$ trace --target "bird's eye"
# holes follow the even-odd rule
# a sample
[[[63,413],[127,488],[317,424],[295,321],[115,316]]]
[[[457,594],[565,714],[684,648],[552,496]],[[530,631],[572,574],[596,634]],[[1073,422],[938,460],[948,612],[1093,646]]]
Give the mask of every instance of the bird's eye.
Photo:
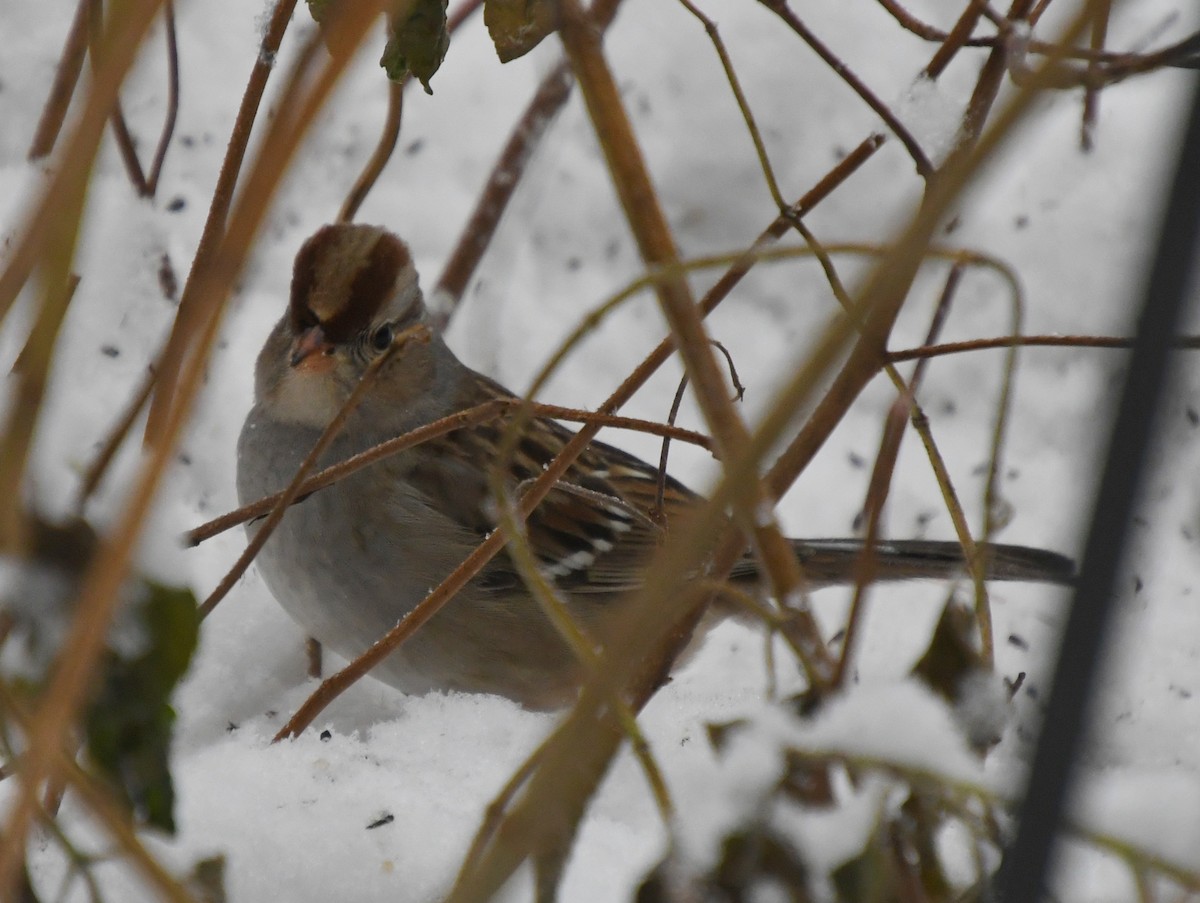
[[[375,350],[381,352],[387,350],[392,343],[394,335],[391,324],[385,323],[378,327],[371,336],[371,344]]]

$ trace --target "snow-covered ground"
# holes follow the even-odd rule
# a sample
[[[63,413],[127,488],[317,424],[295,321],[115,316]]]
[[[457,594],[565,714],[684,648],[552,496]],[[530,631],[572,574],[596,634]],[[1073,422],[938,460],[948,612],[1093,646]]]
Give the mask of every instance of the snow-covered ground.
[[[177,699],[178,837],[153,844],[181,873],[202,856],[225,854],[230,901],[433,900],[447,889],[488,800],[557,720],[497,698],[445,694],[409,699],[373,681],[360,682],[297,741],[270,747],[268,739],[316,685],[305,677],[302,637],[252,571],[205,624],[200,651]],[[59,510],[157,349],[175,311],[157,276],[164,254],[182,279],[197,243],[234,112],[257,47],[260,11],[234,0],[179,4],[183,91],[179,124],[156,202],[137,200],[109,144],[92,182],[77,294],[58,349],[59,370],[38,438],[31,492],[48,511]],[[1028,332],[1127,334],[1156,227],[1189,78],[1161,72],[1104,91],[1094,152],[1079,151],[1079,92],[1050,95],[966,203],[947,242],[1000,257],[1020,274]],[[1076,819],[1200,872],[1200,613],[1192,593],[1200,574],[1200,509],[1197,369],[1187,354],[1167,410],[1157,468],[1142,504],[1096,727],[1086,753],[1087,800]],[[234,442],[251,398],[252,359],[286,301],[292,256],[304,238],[332,217],[375,141],[387,94],[372,48],[348,77],[292,169],[238,287],[193,425],[167,481],[141,556],[143,568],[207,594],[242,548],[239,531],[184,552],[174,538],[234,504]],[[639,274],[638,259],[578,96],[553,125],[448,335],[468,363],[520,391],[579,318]],[[681,250],[689,257],[745,247],[775,213],[713,48],[696,21],[670,0],[625,3],[606,45]],[[993,590],[1000,674],[1029,673],[1001,743],[982,765],[967,757],[942,708],[905,680],[945,600],[946,587],[931,583],[875,590],[858,657],[856,688],[800,738],[814,746],[884,754],[1011,793],[1028,758],[1067,592],[1007,584]],[[478,20],[457,36],[430,96],[409,92],[399,152],[357,218],[387,225],[410,241],[426,287],[432,285],[518,112],[560,51],[553,38],[526,59],[501,67]],[[728,623],[649,705],[641,721],[675,798],[685,853],[700,862],[713,855],[721,830],[752,811],[779,771],[779,744],[794,738],[767,701],[762,639],[751,628]],[[1001,490],[1012,516],[1000,539],[1077,553],[1123,363],[1120,352],[1034,348],[1022,354]],[[761,5],[714,0],[704,4],[728,45],[786,197],[797,198],[880,123],[860,101]],[[794,9],[934,148],[969,94],[982,55],[966,51],[934,89],[911,84],[932,48],[898,28],[877,3],[795,2]],[[816,265],[803,260],[756,269],[709,322],[737,363],[753,422],[834,304]],[[11,236],[43,173],[24,158],[74,6],[65,0],[0,2],[0,231]],[[665,851],[666,837],[635,760],[623,753],[592,805],[565,877],[564,901],[624,900]],[[894,391],[881,379],[868,389],[779,509],[793,535],[849,535]],[[989,352],[933,361],[921,399],[975,525],[1003,355]],[[808,220],[822,241],[881,241],[912,207],[922,187],[900,143],[892,140]],[[649,296],[623,308],[570,358],[544,396],[582,408],[599,403],[664,332]],[[792,818],[793,835],[816,869],[832,867],[858,850],[887,791],[868,783],[850,791],[839,814]],[[953,534],[918,442],[910,436],[901,455],[886,517],[890,535],[950,538]],[[1200,19],[1190,2],[1138,0],[1114,12],[1111,45],[1141,50],[1188,34]],[[1060,900],[1135,900],[1137,890],[1125,865],[1074,843],[1063,861]],[[1011,313],[1005,286],[994,274],[969,272],[944,337],[1006,334]],[[165,99],[158,29],[122,101],[144,145],[157,133]],[[921,280],[892,341],[897,349],[921,341],[942,272]],[[668,365],[626,409],[638,417],[665,418],[680,368]],[[102,524],[118,510],[138,457],[128,448],[89,514]],[[718,758],[705,738],[705,723],[752,717],[757,725]],[[716,473],[702,453],[675,448],[675,473],[702,490]],[[124,865],[100,866],[113,901],[147,898]],[[61,864],[50,842],[32,859],[40,885],[53,889]],[[845,617],[845,592],[821,593],[819,615],[831,634]],[[963,4],[913,0],[912,13],[948,25]],[[20,315],[0,332],[0,366],[6,372],[21,344]],[[608,440],[648,456],[658,447],[646,437],[610,433]],[[780,692],[803,687],[781,653]],[[845,258],[841,274],[852,286],[862,262]],[[81,831],[76,808],[68,796],[64,823]],[[695,407],[687,403],[680,422],[702,428]],[[286,47],[312,25],[299,13]]]

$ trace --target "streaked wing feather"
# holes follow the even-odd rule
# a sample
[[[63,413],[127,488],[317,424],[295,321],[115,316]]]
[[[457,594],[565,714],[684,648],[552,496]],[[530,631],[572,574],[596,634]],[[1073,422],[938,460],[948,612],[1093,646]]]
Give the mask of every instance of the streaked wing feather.
[[[657,470],[617,448],[594,442],[572,465],[559,485],[552,489],[526,521],[526,533],[535,554],[561,587],[575,592],[604,593],[623,592],[638,587],[645,564],[662,538],[662,531],[650,517],[656,498]],[[482,535],[497,527],[484,472],[470,466],[471,459],[493,462],[507,424],[500,422],[468,428],[424,444],[423,462],[412,479],[435,492],[458,521]],[[538,476],[575,434],[552,420],[531,420],[510,461],[507,484],[514,489]],[[667,517],[696,498],[685,486],[668,477],[666,489]],[[497,397],[511,397],[497,385],[488,386]]]

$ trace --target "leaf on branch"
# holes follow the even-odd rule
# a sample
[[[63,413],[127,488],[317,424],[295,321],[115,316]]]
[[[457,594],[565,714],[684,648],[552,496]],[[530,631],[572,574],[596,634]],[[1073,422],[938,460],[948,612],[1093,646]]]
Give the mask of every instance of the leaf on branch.
[[[550,0],[485,0],[484,11],[484,20],[501,63],[506,63],[522,56],[530,51],[556,29],[556,7]]]
[[[962,681],[968,674],[986,667],[977,648],[974,619],[970,610],[952,601],[944,609],[926,651],[913,669],[913,674],[933,691],[953,705],[958,699]]]
[[[429,81],[441,65],[449,45],[449,34],[447,26],[447,0],[415,0],[407,16],[402,23],[393,18],[389,24],[389,38],[380,62],[390,80],[399,82],[408,72],[419,80],[427,93],[432,94]]]
[[[141,623],[145,636],[142,648],[129,655],[110,649],[103,674],[103,683],[86,716],[86,745],[91,761],[116,786],[143,821],[173,834],[175,828],[173,816],[174,790],[169,765],[169,749],[175,713],[169,703],[170,694],[186,670],[197,644],[199,621],[196,598],[190,591],[144,581],[145,597],[140,606]]]

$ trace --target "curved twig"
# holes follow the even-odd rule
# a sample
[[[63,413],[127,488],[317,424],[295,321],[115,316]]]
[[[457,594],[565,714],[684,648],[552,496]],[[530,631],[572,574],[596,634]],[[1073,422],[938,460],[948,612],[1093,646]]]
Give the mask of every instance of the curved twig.
[[[935,172],[933,165],[913,135],[878,96],[801,21],[790,8],[785,0],[759,0],[760,3],[779,17],[870,107],[884,122],[906,149],[913,160],[918,174],[927,179]]]
[[[152,197],[155,195],[159,179],[174,131],[177,118],[179,102],[179,66],[176,24],[173,0],[167,0],[164,4],[164,19],[168,69],[168,87],[167,114],[146,181],[147,194]]]

